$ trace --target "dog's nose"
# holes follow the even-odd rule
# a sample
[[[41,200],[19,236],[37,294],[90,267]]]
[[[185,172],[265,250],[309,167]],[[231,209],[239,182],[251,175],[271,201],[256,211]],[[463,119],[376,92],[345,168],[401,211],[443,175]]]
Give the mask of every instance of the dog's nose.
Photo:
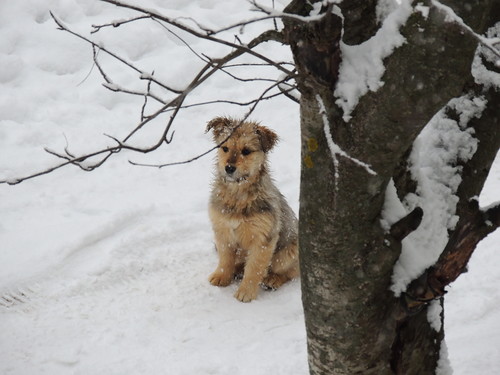
[[[226,165],[225,168],[226,173],[228,174],[232,174],[236,169],[236,167],[231,165]]]

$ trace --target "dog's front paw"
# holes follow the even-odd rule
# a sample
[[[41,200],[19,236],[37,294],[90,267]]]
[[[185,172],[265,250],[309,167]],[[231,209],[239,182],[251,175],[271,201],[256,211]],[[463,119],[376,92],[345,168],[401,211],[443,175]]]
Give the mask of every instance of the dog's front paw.
[[[235,298],[242,302],[250,302],[255,299],[256,299],[258,292],[258,288],[252,286],[250,287],[246,286],[242,284],[238,289],[235,294]]]
[[[232,276],[218,270],[217,270],[210,275],[209,280],[210,283],[215,286],[219,286],[223,287],[227,286],[231,283],[232,279]]]

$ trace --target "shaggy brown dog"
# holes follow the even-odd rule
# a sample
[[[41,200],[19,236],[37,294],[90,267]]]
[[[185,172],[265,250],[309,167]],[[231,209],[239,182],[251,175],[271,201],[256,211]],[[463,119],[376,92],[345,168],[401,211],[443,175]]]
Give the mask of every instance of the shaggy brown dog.
[[[249,302],[257,297],[260,283],[274,290],[287,281],[299,276],[299,267],[297,241],[297,219],[283,196],[274,184],[268,172],[267,155],[277,141],[277,135],[269,129],[254,122],[243,122],[228,118],[218,117],[208,123],[207,132],[212,129],[215,143],[221,144],[218,150],[215,178],[209,206],[209,212],[215,236],[215,243],[220,263],[208,279],[214,286],[228,286],[237,274],[243,272],[243,279],[234,297],[243,302]]]

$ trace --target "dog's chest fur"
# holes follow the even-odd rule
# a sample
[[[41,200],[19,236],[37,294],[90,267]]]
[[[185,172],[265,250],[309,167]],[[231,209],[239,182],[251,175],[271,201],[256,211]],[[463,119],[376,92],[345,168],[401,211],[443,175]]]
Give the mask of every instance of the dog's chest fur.
[[[219,210],[220,213],[237,218],[249,217],[256,214],[260,214],[264,213],[273,214],[276,208],[273,196],[265,191],[273,190],[274,186],[270,187],[261,178],[257,183],[252,183],[245,181],[237,183],[233,182],[225,182],[223,178],[219,178],[214,184],[210,203],[213,210]]]
[[[245,244],[249,244],[253,242],[255,236],[259,236],[265,242],[276,241],[281,228],[281,221],[279,205],[279,195],[276,195],[275,187],[268,175],[253,183],[245,182],[236,183],[232,182],[225,182],[223,178],[216,180],[213,187],[210,205],[210,215],[215,231],[221,230],[227,233],[229,241],[236,243],[240,247],[245,248]]]

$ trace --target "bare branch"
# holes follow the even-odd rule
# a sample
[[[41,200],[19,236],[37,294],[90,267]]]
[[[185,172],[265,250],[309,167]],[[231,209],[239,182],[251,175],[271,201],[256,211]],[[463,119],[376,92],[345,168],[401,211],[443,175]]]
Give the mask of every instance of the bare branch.
[[[59,29],[67,32],[83,40],[102,51],[111,56],[122,63],[135,71],[142,76],[146,73],[139,69],[131,63],[112,52],[103,46],[98,44],[91,40],[73,31],[66,26],[51,12],[49,12],[51,16],[55,22],[59,27]],[[174,89],[155,79],[153,81],[160,86],[165,89],[171,92],[179,94],[183,91]]]
[[[166,22],[177,27],[180,25],[189,29],[189,27],[178,22],[182,20],[187,20],[191,22],[208,36],[214,36],[223,32],[238,28],[242,28],[250,24],[272,19],[274,26],[274,31],[278,32],[278,27],[276,21],[277,18],[292,18],[301,21],[306,22],[318,20],[323,17],[323,15],[306,17],[277,11],[274,8],[274,0],[273,1],[273,8],[269,8],[259,4],[255,1],[249,1],[255,7],[254,11],[259,11],[267,15],[235,23],[225,27],[215,30],[205,27],[196,20],[191,17],[180,17],[169,19],[172,22]],[[93,29],[90,33],[95,33],[106,27],[113,27],[115,28],[125,24],[145,19],[153,19],[158,18],[158,13],[152,10],[140,8],[140,7],[112,0],[100,0],[119,6],[147,13],[144,15],[125,20],[119,20],[100,25],[92,25]],[[280,37],[281,33],[277,33],[278,41],[286,44],[286,41]],[[191,31],[196,32],[195,30],[190,29]],[[201,35],[195,35],[199,37]]]
[[[266,82],[276,82],[276,80],[275,79],[265,78],[245,78],[239,77],[234,74],[229,72],[227,69],[223,68],[221,68],[220,71],[221,71],[232,78],[237,81],[244,82],[253,82],[257,81]]]
[[[268,95],[261,98],[257,98],[246,102],[240,102],[220,99],[216,100],[208,101],[184,105],[180,108],[183,109],[200,106],[218,104],[227,104],[239,106],[244,107],[251,105],[259,101],[269,100],[279,96],[283,95],[289,98],[293,101],[297,103],[300,101],[298,99],[290,95],[290,93],[298,89],[294,86],[291,86],[287,89],[282,89],[281,85],[279,85],[280,91],[281,92]],[[173,110],[172,108],[168,108],[163,112],[168,112]]]
[[[233,64],[226,64],[225,66],[226,70],[227,68],[240,67],[268,67],[272,65],[265,63],[235,63]],[[294,70],[295,66],[293,63],[284,61],[285,62],[278,62],[278,64],[285,65],[290,65]]]
[[[156,19],[151,17],[149,17],[163,28],[169,33],[171,34],[184,44],[191,52],[201,60],[206,63],[207,63],[211,60],[201,55],[194,50],[189,43],[188,43],[176,33],[169,28],[164,25],[163,23]]]
[[[296,85],[291,85],[287,82],[284,82],[278,86],[282,94],[291,100],[297,103],[298,104],[300,104],[300,96],[298,97],[293,94],[295,92],[299,89]]]
[[[120,141],[115,137],[105,134],[103,134],[116,142],[117,146],[108,148],[86,155],[78,157],[69,157],[60,154],[46,148],[46,152],[69,161],[66,163],[62,163],[59,167],[67,165],[71,163],[78,166],[85,171],[91,171],[100,166],[113,154],[122,150],[126,150],[143,153],[148,153],[155,150],[160,147],[163,142],[168,143],[172,142],[173,132],[169,139],[168,133],[175,118],[182,106],[185,96],[183,96],[174,109],[174,113],[171,117],[159,141],[155,144],[149,147],[141,148],[128,145],[124,143],[141,127],[158,115],[160,110],[139,125],[133,132],[126,137],[124,141]],[[281,93],[265,96],[269,91],[281,85],[288,77],[281,81],[276,82],[265,90],[260,97],[250,102],[253,105],[241,121],[242,124],[254,111],[259,102],[281,95]],[[221,146],[220,144],[207,151],[188,160],[177,162],[168,163],[160,165],[151,165],[129,162],[134,165],[146,166],[162,168],[164,167],[182,164],[186,164],[199,159]],[[104,159],[97,163],[89,166],[85,166],[80,163],[91,157],[99,155],[105,153],[109,153]],[[23,179],[17,179],[15,183],[18,183],[26,179],[40,175],[39,174]],[[294,90],[293,86],[290,90]],[[224,143],[227,139],[220,143]]]
[[[94,63],[89,70],[89,71],[85,77],[76,85],[77,87],[84,83],[90,76],[95,66],[95,63]]]
[[[46,152],[65,161],[57,165],[24,177],[5,180],[0,180],[0,183],[16,184],[29,179],[46,174],[70,164],[77,166],[85,171],[91,171],[99,167],[110,157],[114,154],[124,150],[143,153],[148,153],[154,151],[163,145],[172,142],[174,133],[171,128],[177,115],[182,108],[186,108],[184,102],[188,94],[217,72],[223,69],[226,64],[247,53],[252,55],[262,60],[267,64],[278,69],[286,74],[286,79],[276,82],[263,93],[260,98],[249,102],[252,106],[245,118],[250,115],[257,104],[262,100],[269,99],[282,93],[271,95],[266,95],[268,91],[289,79],[293,72],[285,68],[283,63],[277,63],[251,49],[262,43],[276,39],[277,33],[273,30],[264,32],[245,45],[238,45],[201,34],[165,17],[155,14],[112,23],[107,25],[118,25],[143,19],[151,18],[157,22],[162,21],[205,39],[231,46],[234,50],[222,58],[207,60],[201,59],[207,63],[198,72],[183,90],[175,90],[157,79],[151,74],[146,73],[115,53],[87,38],[73,31],[62,23],[54,14],[50,13],[59,29],[67,32],[90,44],[94,52],[94,62],[105,82],[104,86],[111,90],[144,97],[144,102],[141,109],[141,121],[122,140],[109,135],[105,135],[117,144],[106,147],[96,151],[77,156],[69,152],[66,145],[65,154],[45,148]],[[100,65],[98,58],[98,51],[102,51],[140,74],[140,78],[148,80],[147,90],[143,92],[123,88],[115,84]],[[167,111],[172,111],[169,119],[165,125],[159,139],[153,144],[146,147],[138,147],[129,143],[131,138],[153,120]],[[178,95],[169,101],[163,100],[151,92],[151,82],[169,91]],[[159,109],[146,117],[145,112],[148,98],[152,98],[163,104]],[[86,162],[97,157],[101,157],[98,161],[90,163]],[[123,4],[116,2],[116,5],[123,6]],[[139,9],[143,13],[147,11]],[[96,31],[100,29],[97,25]],[[292,85],[290,90],[295,88]]]
[[[120,92],[132,95],[150,97],[162,104],[166,104],[166,102],[155,94],[151,93],[150,86],[153,79],[147,78],[149,82],[148,84],[148,88],[147,92],[142,92],[125,88],[118,85],[113,82],[105,72],[99,62],[97,58],[98,54],[96,52],[97,47],[93,44],[93,53],[94,63],[97,67],[101,75],[106,82],[102,85],[109,90],[115,92]]]
[[[217,30],[216,31],[212,30],[206,30],[208,35],[213,36],[217,34],[237,28],[243,28],[248,25],[254,23],[260,22],[265,20],[272,19],[274,20],[276,17],[272,15],[268,15],[270,16],[266,16],[255,18],[253,19],[240,22],[231,25]]]
[[[148,101],[148,99],[149,95],[144,95],[144,101],[143,105],[141,109],[141,122],[145,120],[145,111]],[[147,94],[151,93],[150,92],[151,85],[152,81],[150,80],[148,80],[147,89]],[[153,71],[151,75],[154,75],[154,71]]]
[[[263,42],[262,37],[266,41],[273,40],[282,42],[284,40],[281,33],[271,30],[261,34],[261,36],[254,39],[246,45],[240,45],[212,36],[209,32],[203,33],[190,28],[174,19],[167,17],[154,10],[141,8],[142,7],[130,4],[126,4],[116,0],[100,0],[120,7],[131,9],[148,15],[162,21],[199,38],[214,42],[234,48],[242,53],[247,53],[274,66],[278,69],[287,74],[291,73],[289,70],[285,69],[282,65],[278,64],[271,59],[251,49]]]
[[[240,121],[238,126],[236,126],[230,134],[223,140],[217,145],[202,153],[188,159],[182,161],[172,162],[161,164],[151,164],[139,163],[128,160],[130,164],[137,166],[160,168],[159,169],[166,167],[177,165],[187,164],[197,160],[209,154],[218,148],[228,140],[236,129],[243,124],[246,120],[253,112],[259,103],[267,98],[269,98],[272,96],[265,96],[269,91],[277,87],[285,81],[283,80],[274,83],[274,84],[264,90],[264,91],[258,98],[254,100],[252,106]],[[277,96],[282,94],[281,92],[275,95]]]
[[[114,21],[110,23],[101,25],[92,25],[93,31],[92,29],[91,33],[95,33],[106,27],[112,27],[116,28],[122,25],[140,20],[147,19],[151,19],[151,17],[147,15],[143,15],[145,16],[140,16],[125,20],[120,20]]]

